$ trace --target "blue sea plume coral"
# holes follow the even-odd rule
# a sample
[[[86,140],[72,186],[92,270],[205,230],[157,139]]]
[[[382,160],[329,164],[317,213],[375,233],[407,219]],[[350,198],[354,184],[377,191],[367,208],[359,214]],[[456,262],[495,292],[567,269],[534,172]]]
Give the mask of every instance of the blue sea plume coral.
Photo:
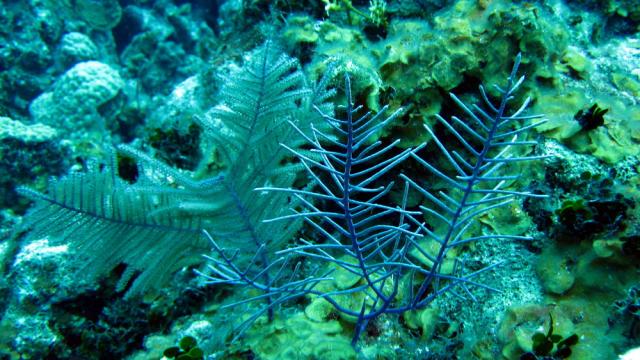
[[[368,112],[358,116],[361,107],[353,107],[350,80],[348,74],[345,78],[346,99],[345,120],[324,114],[323,118],[337,136],[333,137],[326,132],[313,128],[311,138],[295,127],[311,146],[310,155],[288,148],[301,162],[311,178],[318,186],[318,190],[313,191],[268,187],[256,190],[292,193],[301,203],[304,210],[269,220],[268,222],[302,218],[326,239],[326,244],[301,239],[303,244],[283,252],[293,252],[302,256],[330,263],[362,280],[355,287],[326,292],[311,289],[309,293],[320,296],[342,313],[356,318],[356,332],[353,339],[354,345],[369,320],[373,319],[384,313],[396,311],[395,301],[400,289],[400,280],[407,267],[413,267],[405,260],[411,243],[403,238],[419,236],[408,221],[421,213],[404,210],[408,188],[402,205],[398,207],[384,205],[381,200],[390,192],[393,184],[379,185],[381,179],[416,150],[410,149],[391,155],[398,140],[384,146],[381,141],[370,142],[370,138],[402,113],[400,109],[384,119],[385,107],[375,115]],[[356,297],[357,304],[355,308],[344,305],[340,297]],[[314,204],[320,200],[332,204],[333,208],[321,209]],[[327,141],[332,147],[332,151],[322,143]],[[325,173],[325,180],[318,173]]]
[[[545,196],[528,192],[508,189],[506,185],[518,179],[518,174],[503,171],[509,164],[542,159],[543,156],[512,156],[515,148],[535,145],[535,141],[522,141],[517,139],[542,122],[539,115],[523,115],[530,101],[526,99],[517,110],[508,116],[508,105],[525,77],[516,77],[521,58],[519,54],[504,88],[495,87],[500,95],[497,105],[491,101],[484,87],[479,87],[485,107],[464,104],[455,94],[450,97],[467,114],[467,120],[455,117],[448,121],[438,115],[439,122],[461,143],[461,148],[455,151],[453,144],[445,144],[432,128],[426,127],[436,145],[443,153],[449,167],[440,169],[418,154],[425,145],[398,152],[395,147],[399,140],[383,145],[381,141],[371,141],[372,137],[401,114],[401,109],[383,118],[386,107],[374,116],[370,112],[359,116],[360,107],[355,107],[351,99],[349,75],[345,76],[346,103],[344,119],[322,115],[332,131],[324,131],[313,128],[310,136],[293,125],[312,147],[309,153],[287,148],[300,160],[317,190],[267,187],[255,190],[289,193],[299,200],[302,209],[292,209],[292,213],[266,221],[303,219],[324,241],[303,239],[299,245],[279,253],[291,253],[327,264],[323,279],[332,278],[332,273],[345,272],[355,279],[352,286],[333,288],[315,284],[304,292],[327,301],[340,313],[355,320],[354,346],[369,322],[383,314],[398,314],[423,308],[447,291],[474,298],[470,287],[496,289],[475,280],[477,276],[494,268],[500,263],[488,264],[478,269],[467,270],[462,261],[454,261],[447,267],[449,251],[469,243],[496,239],[529,240],[529,237],[504,234],[468,235],[468,230],[478,217],[490,211],[507,205],[517,197],[538,197]],[[391,170],[411,157],[435,177],[446,184],[449,190],[437,191],[430,189],[424,181],[401,174],[400,178],[405,184],[400,205],[389,205],[386,198],[395,183],[389,179]],[[424,197],[427,204],[415,209],[407,209],[408,191],[416,191]],[[525,126],[518,126],[521,121],[535,121]]]
[[[459,286],[472,298],[468,285],[490,288],[485,285],[474,282],[472,278],[494,267],[497,263],[466,273],[461,262],[455,263],[450,275],[444,274],[443,269],[448,252],[452,249],[473,242],[501,239],[514,240],[531,240],[531,237],[506,234],[469,235],[468,231],[478,218],[497,208],[505,207],[519,197],[541,198],[547,195],[510,189],[506,186],[520,179],[520,173],[509,165],[543,159],[547,156],[522,156],[517,154],[519,148],[537,145],[536,141],[519,140],[530,130],[545,122],[542,115],[523,115],[531,100],[527,98],[509,115],[509,103],[514,99],[515,93],[524,81],[525,76],[517,77],[522,55],[518,54],[504,88],[494,86],[499,95],[498,101],[493,102],[482,85],[479,89],[483,102],[483,106],[476,104],[469,106],[451,92],[450,97],[466,114],[465,119],[453,116],[449,122],[437,114],[438,121],[460,144],[460,150],[454,150],[454,144],[445,144],[432,128],[424,126],[443,155],[447,168],[439,168],[416,154],[412,155],[426,170],[446,185],[447,190],[434,191],[425,183],[415,181],[404,175],[400,175],[427,199],[427,204],[420,207],[430,221],[427,227],[421,227],[427,240],[436,244],[437,251],[428,251],[419,243],[414,244],[413,254],[426,258],[431,265],[430,269],[413,296],[412,308],[420,308],[425,306],[444,290]],[[443,286],[441,280],[451,280]],[[523,126],[519,123],[530,122]]]

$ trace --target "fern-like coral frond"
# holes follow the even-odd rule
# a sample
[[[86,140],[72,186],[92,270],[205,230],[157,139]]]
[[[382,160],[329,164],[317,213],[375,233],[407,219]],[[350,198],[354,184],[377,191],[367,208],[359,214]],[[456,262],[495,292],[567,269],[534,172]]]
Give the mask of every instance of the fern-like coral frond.
[[[208,242],[199,234],[200,220],[195,218],[179,218],[166,213],[149,216],[158,209],[175,204],[177,200],[174,194],[153,194],[137,191],[134,186],[117,177],[112,162],[101,169],[93,165],[87,173],[73,173],[58,180],[51,180],[46,194],[27,188],[19,188],[19,192],[35,201],[36,205],[28,214],[21,229],[30,231],[29,238],[48,237],[57,242],[69,242],[79,258],[76,262],[79,266],[78,273],[82,274],[89,280],[93,280],[99,275],[107,273],[120,263],[127,263],[127,268],[118,285],[118,290],[124,290],[134,275],[137,275],[127,291],[127,295],[139,294],[148,288],[156,288],[165,283],[173,272],[185,266],[199,263],[198,254],[208,249]]]
[[[47,195],[24,188],[21,192],[35,200],[38,204],[28,217],[25,228],[32,228],[31,237],[46,233],[53,238],[70,243],[83,259],[79,263],[90,281],[121,263],[128,264],[127,271],[120,284],[122,289],[135,273],[139,273],[127,294],[138,294],[149,288],[156,288],[164,284],[171,273],[184,266],[201,263],[201,255],[210,249],[210,241],[200,233],[206,229],[223,247],[237,250],[240,254],[235,260],[244,266],[257,252],[259,260],[249,267],[269,281],[273,252],[283,247],[298,229],[299,220],[270,225],[261,221],[276,211],[290,207],[290,200],[286,195],[269,196],[252,190],[266,184],[291,185],[295,176],[295,171],[285,171],[282,165],[287,154],[280,146],[280,141],[295,146],[297,134],[289,127],[288,122],[305,120],[303,103],[311,107],[311,93],[295,60],[283,54],[270,41],[247,56],[243,67],[236,67],[225,79],[220,103],[198,121],[205,129],[205,134],[224,158],[226,171],[196,179],[189,173],[175,169],[130,146],[120,145],[118,151],[137,160],[140,178],[133,186],[116,176],[115,164],[110,164],[101,169],[94,169],[85,174],[73,174],[63,179],[51,181]]]
[[[277,224],[266,224],[262,222],[274,209],[288,208],[290,200],[285,196],[267,196],[252,189],[269,184],[291,185],[295,177],[295,171],[283,171],[283,163],[287,154],[278,144],[284,143],[294,146],[300,142],[296,133],[289,127],[288,122],[306,121],[305,109],[301,107],[311,95],[296,60],[285,55],[271,42],[266,42],[263,46],[248,55],[243,66],[230,73],[221,92],[221,104],[213,108],[198,120],[214,143],[217,150],[222,153],[228,168],[222,175],[220,190],[214,197],[227,199],[228,206],[217,212],[209,213],[206,228],[216,240],[226,247],[242,249],[241,259],[254,254],[257,250],[273,252],[289,240],[299,227],[295,222]],[[200,200],[206,204],[208,198],[204,197]]]

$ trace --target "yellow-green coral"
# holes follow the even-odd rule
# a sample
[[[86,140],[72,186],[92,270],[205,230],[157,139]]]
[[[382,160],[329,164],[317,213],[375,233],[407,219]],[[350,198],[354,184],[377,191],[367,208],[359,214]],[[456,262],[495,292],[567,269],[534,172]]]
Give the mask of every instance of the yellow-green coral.
[[[303,313],[297,313],[281,319],[276,319],[273,323],[263,324],[256,326],[246,334],[243,344],[249,348],[261,359],[324,359],[339,360],[356,359],[356,354],[350,343],[350,339],[341,334],[343,329],[340,323],[336,319],[323,322],[316,322],[307,318]]]

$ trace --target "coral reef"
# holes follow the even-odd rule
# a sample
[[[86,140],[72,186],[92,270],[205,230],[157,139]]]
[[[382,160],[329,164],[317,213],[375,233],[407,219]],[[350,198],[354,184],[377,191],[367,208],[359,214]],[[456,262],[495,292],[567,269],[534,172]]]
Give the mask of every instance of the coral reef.
[[[178,358],[194,350],[193,358],[268,358],[405,359],[442,358],[495,359],[560,358],[575,359],[614,358],[640,345],[638,298],[640,242],[640,43],[640,7],[635,0],[532,1],[480,0],[228,0],[160,1],[33,0],[4,2],[0,9],[0,280],[0,358]],[[526,165],[508,164],[504,170],[521,178],[505,180],[507,187],[548,198],[517,200],[481,215],[466,231],[473,238],[508,233],[526,242],[495,238],[451,249],[439,260],[442,282],[428,288],[427,296],[459,274],[460,265],[473,272],[495,262],[503,264],[473,280],[502,292],[459,290],[441,295],[428,306],[398,315],[384,313],[357,329],[358,315],[382,304],[364,301],[366,282],[353,272],[353,259],[333,255],[334,263],[321,266],[314,260],[299,261],[299,238],[327,246],[315,225],[298,223],[289,231],[263,224],[260,209],[302,210],[301,203],[286,194],[277,205],[269,205],[267,188],[282,186],[311,192],[333,182],[331,172],[314,179],[304,175],[304,166],[277,144],[290,138],[265,126],[257,133],[275,141],[259,151],[256,137],[243,158],[228,157],[229,144],[237,144],[242,122],[219,121],[227,111],[261,115],[271,105],[247,99],[260,99],[258,80],[240,76],[256,48],[267,40],[280,44],[294,66],[274,72],[282,80],[295,78],[296,88],[277,116],[263,118],[276,127],[291,121],[312,141],[315,128],[326,154],[335,154],[340,131],[322,128],[313,106],[340,120],[346,99],[342,73],[351,73],[353,102],[375,115],[387,105],[390,113],[404,109],[367,141],[390,145],[392,156],[427,144],[371,186],[385,186],[391,178],[410,179],[450,207],[457,198],[450,182],[425,170],[419,159],[449,174],[457,169],[438,151],[441,143],[456,161],[467,149],[436,115],[448,119],[457,114],[457,105],[482,102],[478,84],[503,83],[516,53],[522,52],[523,92],[513,102],[531,97],[531,113],[545,113],[548,120],[522,141],[537,141],[533,154],[551,158]],[[49,227],[56,232],[22,232],[39,217],[25,214],[30,203],[15,190],[24,185],[42,194],[50,177],[62,178],[57,201],[141,228],[113,233],[104,221],[78,214],[71,226]],[[204,261],[201,255],[234,260],[233,250],[257,229],[261,240],[245,249],[255,254],[270,254],[258,260],[243,259],[244,279],[279,288],[278,297],[265,288],[237,289],[221,284],[208,285],[191,271]],[[401,203],[424,229],[438,235],[438,214],[422,193],[402,191],[401,181],[378,201],[394,209]],[[92,280],[73,274],[92,257],[77,257],[76,240],[63,231],[93,227],[98,233],[76,232],[85,241],[114,238],[149,239],[149,246],[98,246]],[[180,229],[158,241],[147,227],[190,222],[203,222],[220,248],[211,252],[207,238],[187,235]],[[416,240],[420,248],[406,254],[416,268],[431,269],[440,252],[439,241]],[[94,186],[96,173],[118,184],[94,189],[104,201],[86,202],[74,189]],[[257,152],[272,154],[280,170],[265,175],[256,165]],[[135,280],[159,267],[164,275],[128,294]],[[138,204],[131,214],[109,212],[120,198]],[[212,188],[247,184],[236,198]],[[293,150],[317,163],[318,155],[296,141]],[[185,253],[171,250],[184,243],[188,267],[174,265]],[[303,279],[292,288],[279,287],[293,274]],[[111,247],[122,252],[110,262],[101,256]],[[236,221],[245,209],[251,209],[249,225]],[[229,91],[235,77],[252,85]],[[314,205],[332,212],[331,202],[324,198]],[[397,284],[404,290],[417,278],[404,277]],[[357,348],[348,344],[355,330],[361,332]],[[332,305],[320,293],[341,293]],[[238,333],[235,327],[249,320],[255,324]],[[409,292],[401,289],[394,299],[405,302]],[[487,96],[498,97],[500,89],[486,88]],[[70,222],[73,216],[42,212]],[[390,289],[372,287],[380,292],[384,301]],[[514,152],[513,156],[533,156],[525,152]],[[133,263],[128,272],[120,262]],[[266,250],[259,244],[279,244]]]

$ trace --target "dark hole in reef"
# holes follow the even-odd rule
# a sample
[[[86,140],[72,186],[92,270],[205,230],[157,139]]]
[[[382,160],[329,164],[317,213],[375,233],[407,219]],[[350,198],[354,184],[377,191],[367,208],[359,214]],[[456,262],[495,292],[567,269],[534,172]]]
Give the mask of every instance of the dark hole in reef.
[[[116,50],[119,54],[128,46],[135,36],[143,31],[145,14],[142,9],[136,6],[127,6],[123,9],[120,21],[112,30],[112,32],[116,46]]]
[[[105,359],[124,358],[134,350],[141,348],[145,335],[163,329],[152,324],[149,319],[149,305],[133,300],[126,300],[122,298],[123,292],[116,291],[116,284],[126,267],[123,263],[114,268],[109,276],[101,280],[96,288],[57,302],[52,305],[53,314],[49,326],[62,336],[62,341],[56,342],[49,351],[46,358],[63,358],[84,359],[88,358]]]
[[[301,65],[305,65],[310,63],[314,54],[314,51],[317,44],[313,43],[301,42],[293,49],[292,56],[299,59]]]
[[[155,129],[148,139],[150,145],[157,150],[157,157],[169,165],[188,170],[194,170],[201,159],[201,155],[199,147],[202,129],[195,124],[191,124],[185,133],[181,132],[176,129],[170,129],[166,131],[159,129]]]
[[[443,93],[445,99],[449,99],[451,102],[449,94],[447,93],[452,92],[459,97],[465,94],[477,94],[479,86],[482,85],[482,81],[478,77],[473,75],[469,73],[464,73],[463,78],[459,85],[450,90],[442,89]]]
[[[119,177],[131,184],[135,183],[139,177],[138,168],[135,162],[135,160],[130,157],[124,156],[119,154],[117,160],[117,173]]]
[[[387,35],[388,35],[388,31],[386,26],[381,25],[367,24],[363,30],[365,35],[368,40],[374,42],[381,40],[386,39]]]

